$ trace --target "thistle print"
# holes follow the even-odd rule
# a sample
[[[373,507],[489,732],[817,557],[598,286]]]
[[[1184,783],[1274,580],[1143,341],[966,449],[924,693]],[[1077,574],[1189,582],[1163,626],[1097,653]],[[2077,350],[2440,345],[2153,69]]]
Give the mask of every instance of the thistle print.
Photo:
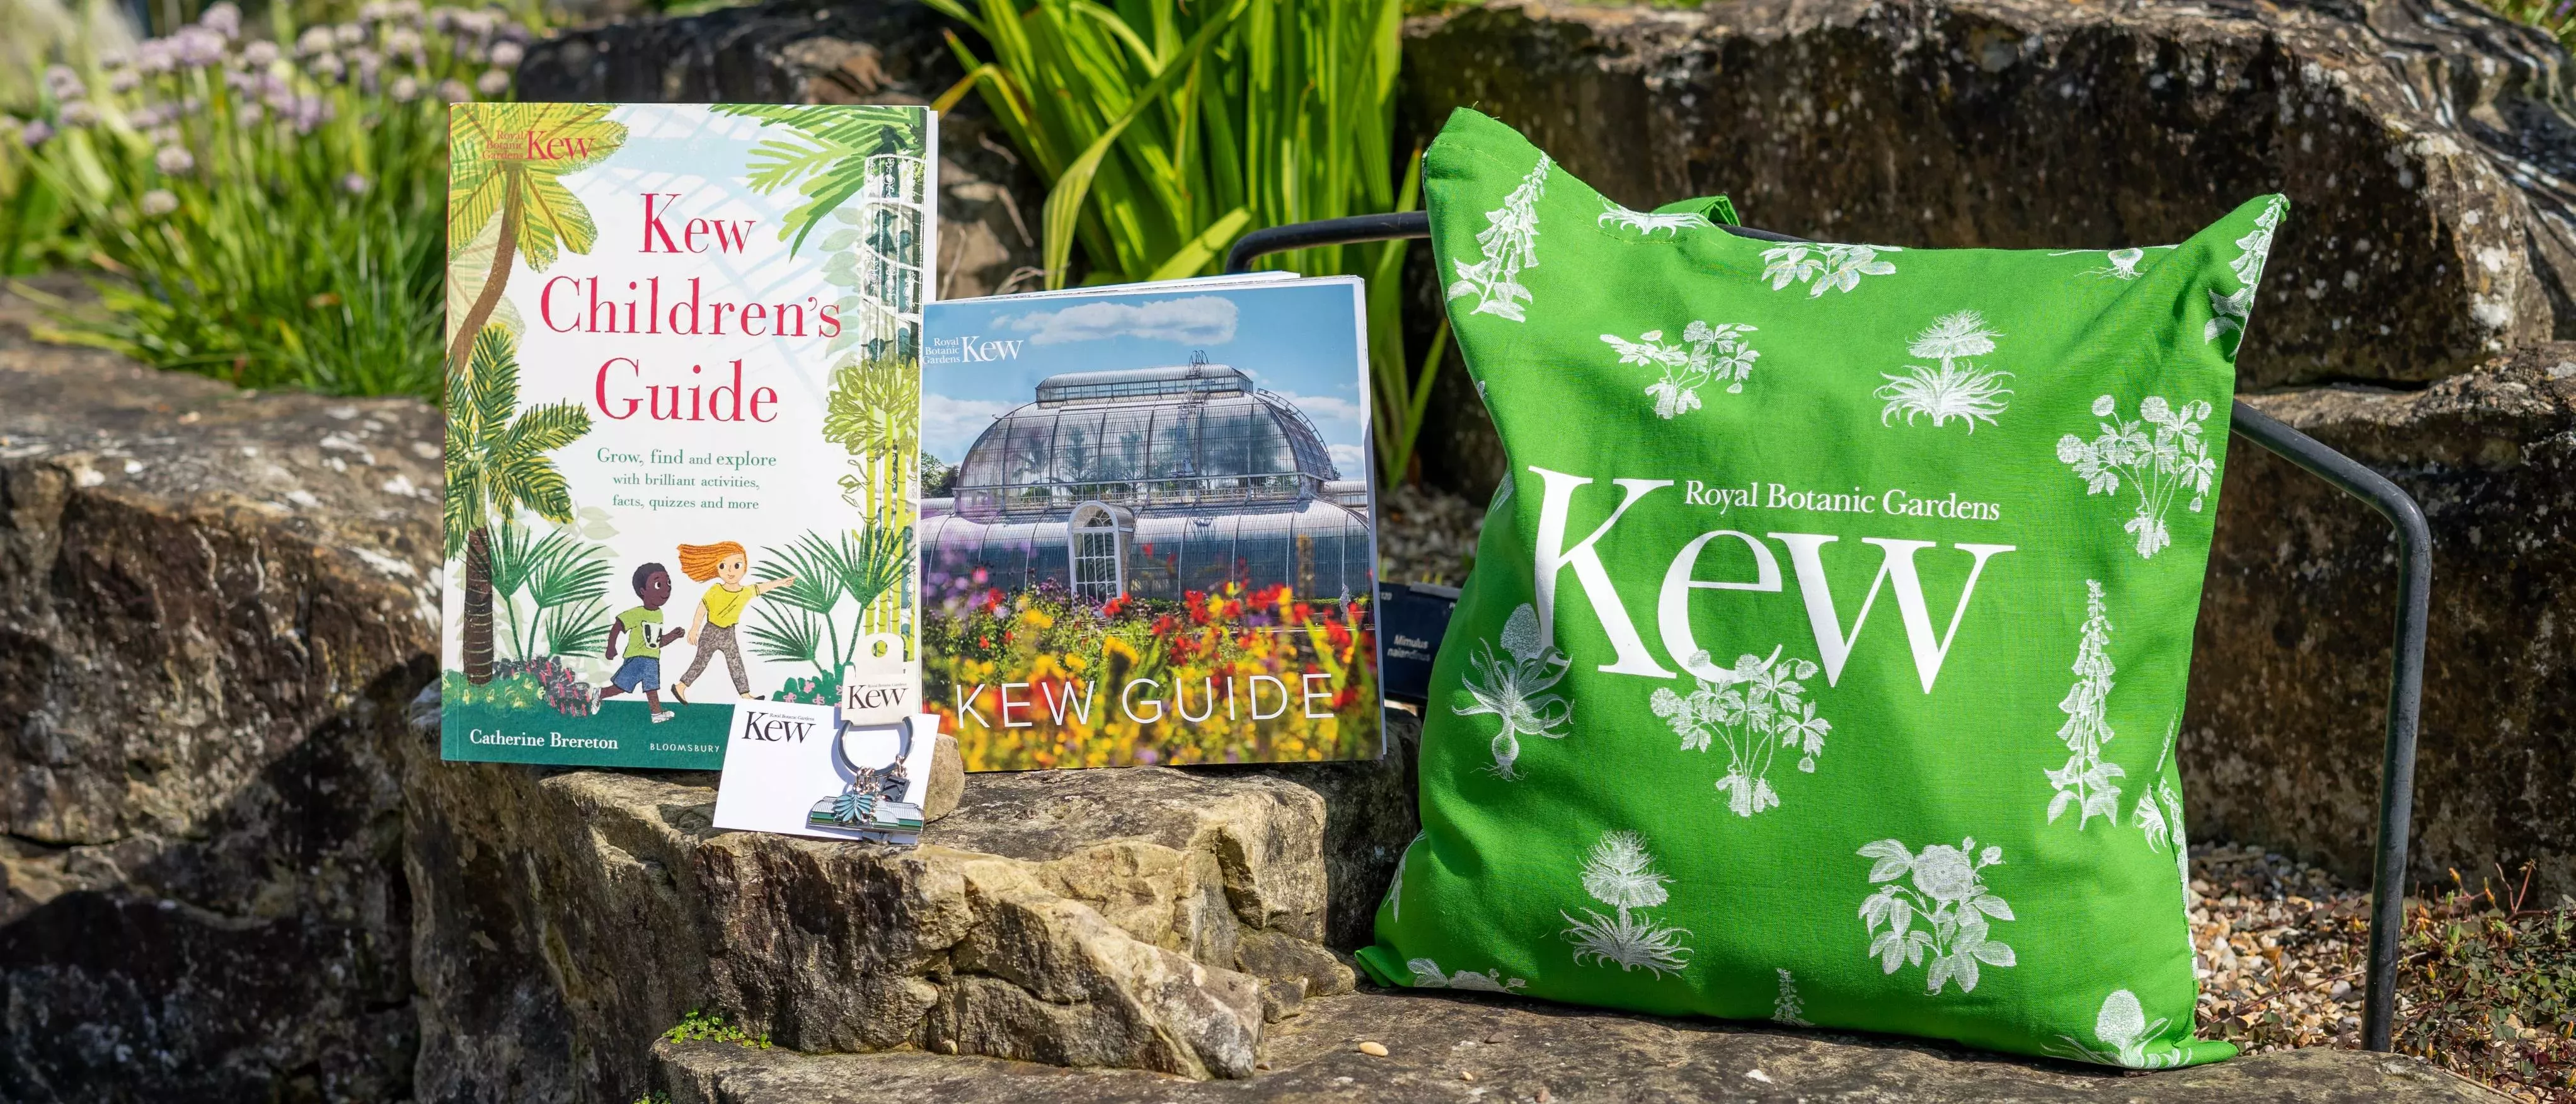
[[[1710,383],[1725,382],[1727,393],[1740,393],[1760,353],[1752,348],[1746,336],[1756,331],[1750,325],[1728,324],[1713,325],[1695,320],[1687,324],[1680,343],[1664,342],[1662,329],[1646,331],[1634,342],[1607,333],[1599,336],[1616,351],[1621,364],[1661,368],[1663,377],[1643,390],[1654,399],[1656,415],[1667,420],[1702,406],[1698,388]]]
[[[1440,988],[1497,993],[1506,993],[1526,987],[1527,982],[1520,978],[1504,979],[1498,969],[1490,969],[1483,973],[1461,970],[1453,974],[1444,974],[1437,962],[1426,957],[1408,960],[1407,969],[1413,976],[1413,988]]]
[[[1885,839],[1862,847],[1857,854],[1875,860],[1869,882],[1889,883],[1864,901],[1858,913],[1874,937],[1867,954],[1880,959],[1884,973],[1893,974],[1902,966],[1929,963],[1926,976],[1927,992],[1936,996],[1954,979],[1963,993],[1973,991],[1979,980],[1980,963],[2004,969],[2016,965],[2011,947],[1991,938],[1990,921],[2013,921],[2012,909],[1983,884],[1981,871],[2002,863],[2001,848],[1989,846],[1980,855],[1971,837],[1955,848],[1933,844],[1914,854],[1898,839]]]
[[[1448,299],[1473,298],[1472,314],[1493,314],[1516,322],[1526,320],[1521,301],[1532,299],[1530,291],[1516,281],[1521,271],[1538,266],[1534,245],[1538,234],[1536,203],[1542,196],[1552,161],[1542,152],[1532,170],[1505,199],[1503,206],[1486,213],[1488,226],[1477,235],[1481,258],[1472,264],[1462,259],[1452,259],[1457,278],[1445,291]]]
[[[1873,394],[1884,402],[1881,424],[1886,425],[1900,412],[1911,427],[1919,416],[1928,416],[1936,429],[1957,418],[1972,434],[1979,419],[1992,425],[2007,406],[2001,397],[2012,392],[2001,384],[2012,373],[1979,368],[1967,358],[1992,354],[1999,333],[1988,328],[1980,313],[1970,310],[1944,315],[1915,337],[1908,350],[1913,356],[1940,360],[1939,368],[1907,364],[1905,375],[1881,374],[1888,381]]]
[[[2149,249],[2174,249],[2173,245],[2138,248],[2134,247],[2104,251],[2105,262],[2103,266],[2086,270],[2086,275],[2123,281],[2133,281],[2143,274],[2139,268]],[[2090,255],[2098,251],[2084,250],[2051,252],[2050,256]]]
[[[2122,528],[2132,536],[2138,555],[2149,559],[2172,542],[2166,518],[2173,500],[2184,490],[2190,490],[2189,510],[2200,512],[2217,470],[2204,435],[2204,425],[2214,408],[2206,401],[2193,400],[2175,404],[2160,396],[2149,396],[2140,405],[2140,419],[2122,420],[2116,416],[2117,404],[2110,395],[2102,395],[2091,405],[2101,433],[2089,443],[2072,434],[2060,437],[2056,455],[2087,483],[2088,494],[2116,494],[2125,475],[2138,498],[2137,508]]]
[[[2096,816],[2104,817],[2117,829],[2120,789],[2114,780],[2126,774],[2120,766],[2103,758],[2102,748],[2116,736],[2107,721],[2106,710],[2115,670],[2106,652],[2112,626],[2106,615],[2103,588],[2099,581],[2088,580],[2087,618],[2081,626],[2078,654],[2071,669],[2079,676],[2058,708],[2068,717],[2057,734],[2072,754],[2064,766],[2043,772],[2057,794],[2047,806],[2047,820],[2053,824],[2072,806],[2079,810],[2078,832]]]
[[[1772,764],[1784,750],[1798,755],[1797,770],[1812,774],[1832,725],[1818,713],[1801,680],[1813,677],[1819,668],[1807,659],[1781,660],[1781,649],[1775,648],[1769,660],[1742,654],[1732,669],[1715,669],[1718,679],[1692,675],[1697,688],[1686,695],[1665,687],[1654,690],[1649,705],[1681,739],[1681,750],[1707,752],[1713,746],[1725,747],[1729,764],[1715,788],[1728,796],[1729,810],[1747,818],[1781,803],[1767,776]],[[1696,653],[1684,667],[1695,672],[1713,669],[1707,652]]]
[[[1596,225],[1627,230],[1647,239],[1659,232],[1671,231],[1675,238],[1682,229],[1712,228],[1714,224],[1702,214],[1691,212],[1656,213],[1631,210],[1604,199],[1605,210],[1596,218]]]
[[[2256,218],[2254,228],[2235,242],[2241,253],[2229,266],[2240,287],[2232,293],[2222,293],[2214,289],[2208,291],[2213,313],[2204,330],[2204,341],[2213,343],[2225,336],[2241,336],[2279,223],[2286,211],[2286,201],[2275,195]]]
[[[2130,990],[2114,990],[2105,1000],[2097,1016],[2095,1035],[2101,1049],[2086,1045],[2070,1036],[2060,1035],[2064,1045],[2050,1044],[2045,1049],[2050,1053],[2079,1060],[2136,1069],[2164,1069],[2181,1065],[2186,1055],[2167,1043],[2151,1054],[2145,1045],[2167,1026],[2168,1020],[2160,1018],[2151,1024],[2146,1021],[2139,1001]]]
[[[1773,1022],[1788,1026],[1809,1027],[1815,1026],[1802,1016],[1802,1003],[1797,993],[1792,972],[1784,967],[1776,970],[1778,980],[1778,993],[1771,1018]]]
[[[1421,845],[1427,837],[1427,831],[1419,832],[1399,855],[1399,861],[1392,878],[1386,898],[1391,919],[1401,922],[1401,899],[1406,869],[1412,850]]]
[[[1585,891],[1595,900],[1614,909],[1615,916],[1606,916],[1586,906],[1582,920],[1560,911],[1570,926],[1562,935],[1575,944],[1575,964],[1619,965],[1623,973],[1643,968],[1660,977],[1685,968],[1691,950],[1682,940],[1689,930],[1662,925],[1641,914],[1643,910],[1667,903],[1669,877],[1654,870],[1654,859],[1634,832],[1615,831],[1604,834],[1594,845],[1585,859],[1581,880]]]
[[[1531,735],[1560,740],[1570,733],[1571,707],[1563,697],[1547,692],[1562,679],[1571,661],[1561,652],[1540,643],[1534,606],[1523,604],[1513,612],[1501,634],[1499,655],[1491,643],[1480,641],[1477,652],[1470,656],[1471,671],[1462,682],[1470,703],[1452,708],[1458,716],[1495,715],[1504,726],[1492,740],[1493,773],[1507,780],[1519,777],[1513,768],[1520,752],[1519,736]]]
[[[1894,264],[1877,258],[1880,252],[1902,252],[1898,247],[1863,245],[1796,243],[1763,251],[1766,267],[1760,278],[1770,281],[1774,290],[1784,290],[1792,284],[1808,284],[1810,298],[1822,297],[1829,290],[1851,291],[1857,287],[1861,276],[1894,274]]]

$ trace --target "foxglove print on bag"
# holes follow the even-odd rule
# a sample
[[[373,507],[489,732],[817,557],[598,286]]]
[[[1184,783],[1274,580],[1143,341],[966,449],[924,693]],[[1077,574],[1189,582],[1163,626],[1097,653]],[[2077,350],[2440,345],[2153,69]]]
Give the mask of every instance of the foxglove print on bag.
[[[2297,229],[2280,197],[2252,197],[2176,245],[2022,251],[1771,240],[1737,232],[1724,199],[1679,197],[1645,212],[1609,201],[1499,121],[1460,110],[1424,154],[1422,179],[1451,330],[1508,459],[1433,670],[1419,757],[1421,824],[1358,961],[1380,984],[1492,991],[1516,998],[1948,1039],[1995,1050],[2154,1070],[2226,1059],[2232,1045],[2197,1039],[2176,733],[2226,457],[2235,357],[2272,243]],[[1850,232],[1903,243],[1905,227],[1873,224]]]

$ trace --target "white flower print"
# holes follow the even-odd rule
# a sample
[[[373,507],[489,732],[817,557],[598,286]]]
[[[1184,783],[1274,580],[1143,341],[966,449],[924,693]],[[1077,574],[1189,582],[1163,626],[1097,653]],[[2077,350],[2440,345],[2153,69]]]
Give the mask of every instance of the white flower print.
[[[1936,844],[1915,853],[1899,840],[1885,839],[1862,847],[1857,854],[1875,860],[1869,881],[1888,884],[1864,901],[1858,913],[1874,938],[1867,953],[1880,959],[1884,973],[1893,974],[1903,965],[1928,963],[1926,981],[1928,992],[1937,996],[1954,979],[1964,993],[1973,991],[1979,980],[1980,963],[2000,968],[2016,965],[2012,948],[1991,938],[1990,922],[2014,920],[2011,908],[1984,885],[1981,871],[2003,862],[2001,848],[1989,846],[1979,853],[1972,837],[1955,847]]]
[[[2150,249],[2169,250],[2177,247],[2170,245],[2159,246],[2122,248],[2107,251],[2075,250],[2051,252],[2050,256],[2088,255],[2099,252],[2103,254],[2106,264],[2086,271],[2086,275],[2132,282],[2143,274],[2139,268]]]
[[[1392,919],[1400,922],[1402,893],[1405,872],[1412,850],[1420,846],[1427,838],[1427,831],[1421,831],[1399,855],[1399,861],[1394,871],[1386,898],[1386,903]]]
[[[2049,1053],[2080,1060],[2135,1069],[2164,1069],[2181,1065],[2186,1055],[2167,1043],[2151,1054],[2145,1046],[2169,1024],[2164,1017],[2148,1024],[2136,995],[2123,988],[2109,994],[2096,1017],[2095,1036],[2102,1049],[2088,1046],[2070,1036],[2059,1035],[2064,1045],[2051,1044],[2045,1048]]]
[[[1534,247],[1538,233],[1536,203],[1542,196],[1552,161],[1542,152],[1532,170],[1505,199],[1503,206],[1486,213],[1488,226],[1476,235],[1481,257],[1475,263],[1453,258],[1457,279],[1448,286],[1445,297],[1452,299],[1472,297],[1476,302],[1470,313],[1495,315],[1515,321],[1526,320],[1521,301],[1532,299],[1530,291],[1516,280],[1521,271],[1538,266]]]
[[[1782,662],[1780,647],[1767,659],[1742,654],[1732,669],[1717,669],[1718,679],[1692,675],[1697,688],[1685,695],[1665,686],[1654,690],[1649,705],[1681,739],[1681,751],[1704,751],[1721,744],[1729,755],[1725,773],[1716,784],[1717,791],[1728,795],[1729,810],[1745,818],[1780,804],[1767,773],[1783,750],[1798,754],[1798,770],[1812,774],[1832,725],[1819,714],[1802,680],[1812,678],[1819,668],[1801,657]],[[1693,655],[1686,669],[1702,671],[1713,668],[1705,651]]]
[[[1814,1025],[1803,1017],[1802,1003],[1797,993],[1792,972],[1784,968],[1777,968],[1778,991],[1771,1020],[1789,1026],[1809,1027]]]
[[[2053,824],[2072,805],[2079,811],[2078,832],[2096,816],[2104,816],[2116,830],[2120,789],[2114,780],[2126,774],[2120,766],[2103,758],[2102,747],[2116,737],[2105,716],[2115,670],[2106,652],[2112,626],[2107,617],[2102,583],[2088,579],[2087,619],[2081,625],[2078,654],[2071,669],[2079,676],[2058,708],[2068,717],[2056,736],[2072,753],[2064,766],[2043,772],[2057,793],[2047,807],[2047,820]]]
[[[1906,375],[1881,373],[1888,382],[1873,394],[1883,401],[1882,425],[1890,424],[1895,414],[1903,413],[1909,426],[1920,416],[1929,416],[1935,429],[1954,419],[1961,420],[1972,434],[1979,419],[1992,425],[2007,406],[2001,397],[2012,392],[2001,384],[2013,373],[1980,368],[1966,358],[1993,354],[2000,333],[1991,330],[1978,312],[1970,310],[1944,315],[1915,337],[1908,349],[1912,356],[1939,359],[1941,366],[1906,365]]]
[[[2216,342],[2223,336],[2241,335],[2253,305],[2256,291],[2279,223],[2286,210],[2286,201],[2275,196],[2257,217],[2253,229],[2235,242],[2241,252],[2230,264],[2230,270],[2241,287],[2231,293],[2209,290],[2213,316],[2204,327],[2204,342]]]
[[[1713,228],[1713,223],[1704,215],[1694,212],[1678,212],[1662,213],[1634,211],[1604,199],[1605,210],[1596,218],[1596,225],[1617,227],[1638,233],[1642,237],[1651,237],[1658,232],[1671,231],[1676,238],[1680,229]]]
[[[1747,337],[1755,327],[1737,324],[1712,324],[1696,320],[1687,324],[1680,343],[1665,342],[1662,329],[1646,331],[1633,342],[1608,333],[1599,336],[1615,350],[1622,364],[1660,367],[1663,377],[1643,390],[1655,400],[1656,415],[1667,420],[1702,406],[1698,388],[1711,382],[1725,382],[1727,393],[1740,393],[1760,353],[1752,348]]]
[[[2122,420],[2116,417],[2117,403],[2105,394],[2091,405],[2101,433],[2090,442],[2071,434],[2060,437],[2056,455],[2087,483],[2088,494],[2116,494],[2125,475],[2138,498],[2137,508],[2123,528],[2132,536],[2137,554],[2146,559],[2173,542],[2166,520],[2173,499],[2188,489],[2190,511],[2200,512],[2218,470],[2204,435],[2205,424],[2214,409],[2207,401],[2170,402],[2161,396],[2149,396],[2140,405],[2140,419]]]
[[[1689,930],[1662,925],[1641,913],[1667,902],[1670,877],[1654,870],[1654,859],[1635,832],[1605,832],[1588,853],[1581,876],[1585,891],[1596,900],[1615,909],[1612,917],[1586,907],[1582,920],[1560,911],[1570,926],[1562,934],[1575,945],[1575,964],[1619,965],[1623,973],[1642,968],[1658,976],[1684,969],[1691,950],[1682,940]]]
[[[1503,979],[1499,970],[1490,969],[1482,973],[1460,970],[1453,974],[1445,974],[1435,961],[1426,957],[1408,960],[1407,969],[1414,977],[1413,988],[1442,988],[1499,993],[1505,993],[1526,987],[1527,982],[1520,978]]]
[[[1499,655],[1491,642],[1479,641],[1477,652],[1470,656],[1471,671],[1462,682],[1471,704],[1452,707],[1457,716],[1496,715],[1504,726],[1490,743],[1494,759],[1492,772],[1507,780],[1519,777],[1512,768],[1520,753],[1519,736],[1532,735],[1559,740],[1570,733],[1571,707],[1562,696],[1546,693],[1564,677],[1570,661],[1560,650],[1540,645],[1535,607],[1524,603],[1513,612],[1500,636],[1501,651]]]
[[[1892,263],[1878,258],[1880,252],[1902,252],[1898,247],[1863,245],[1794,243],[1767,250],[1762,255],[1767,263],[1761,279],[1770,281],[1774,290],[1783,290],[1794,283],[1808,283],[1810,298],[1822,297],[1828,290],[1852,291],[1863,275],[1892,275],[1896,270]]]
[[[2170,724],[2163,751],[2157,759],[2159,775],[2155,786],[2142,793],[2133,812],[2132,823],[2141,830],[2151,849],[2161,853],[2170,845],[2176,860],[2178,879],[2184,890],[2185,902],[2188,906],[2190,872],[2181,798],[2170,771],[2165,770],[2178,729],[2178,721]]]

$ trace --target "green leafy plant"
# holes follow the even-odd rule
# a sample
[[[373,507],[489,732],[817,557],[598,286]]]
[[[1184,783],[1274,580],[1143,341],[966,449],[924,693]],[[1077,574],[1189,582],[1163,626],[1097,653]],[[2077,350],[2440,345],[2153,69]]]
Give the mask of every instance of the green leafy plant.
[[[763,1032],[755,1036],[727,1023],[721,1015],[693,1009],[686,1014],[681,1022],[662,1034],[662,1038],[672,1042],[709,1041],[731,1043],[753,1049],[771,1049],[773,1045],[768,1034]]]
[[[446,560],[463,558],[465,587],[462,645],[464,672],[471,683],[485,683],[493,678],[495,569],[493,525],[506,525],[519,509],[563,525],[574,520],[569,487],[549,454],[586,435],[592,425],[585,407],[568,401],[519,409],[515,342],[505,329],[493,324],[480,331],[466,370],[448,374],[446,393],[444,540]],[[576,578],[567,589],[580,589]]]
[[[2576,4],[2566,0],[2486,0],[2486,5],[2501,16],[2534,26],[2552,35],[2564,46],[2576,50]]]
[[[105,347],[156,366],[202,372],[251,386],[292,386],[338,394],[438,394],[447,104],[506,94],[531,32],[497,15],[399,2],[370,5],[351,23],[296,25],[290,4],[269,7],[271,40],[244,34],[242,14],[231,2],[209,5],[200,21],[101,60],[93,72],[55,65],[11,143],[26,150],[25,174],[43,193],[19,187],[11,200],[33,211],[55,202],[82,234],[84,257],[99,268],[100,309],[76,311],[56,300],[48,338]],[[23,258],[27,224],[14,219],[5,247]]]
[[[608,626],[605,600],[610,573],[608,549],[583,539],[569,527],[557,528],[539,538],[533,528],[508,520],[494,527],[491,574],[493,591],[508,630],[509,643],[516,658],[530,659],[540,655],[592,655],[605,649]]]
[[[941,108],[976,90],[1016,145],[1051,185],[1043,216],[1042,261],[1050,289],[1067,285],[1077,242],[1095,283],[1172,279],[1215,271],[1231,242],[1248,230],[1296,222],[1411,209],[1418,205],[1418,177],[1393,149],[1393,103],[1400,53],[1401,0],[1243,0],[1192,4],[1174,0],[1035,0],[927,0],[983,37],[990,59],[950,38],[970,74],[937,101]],[[1419,370],[1408,370],[1402,347],[1400,282],[1407,242],[1296,250],[1261,262],[1311,275],[1355,274],[1367,276],[1379,464],[1391,481],[1407,475],[1446,329]]]
[[[869,526],[840,534],[837,541],[818,533],[808,533],[784,548],[764,548],[756,576],[761,582],[793,576],[796,581],[768,592],[747,635],[753,651],[765,658],[812,665],[823,678],[837,680],[841,669],[854,658],[865,629],[860,617],[843,618],[839,612],[845,599],[864,612],[907,579],[913,558],[913,533],[909,527]]]
[[[2492,883],[2470,893],[2454,871],[2451,891],[2409,906],[2400,948],[2401,999],[2394,1044],[2504,1092],[2530,1098],[2576,1100],[2576,901],[2562,896],[2554,908],[2531,901],[2532,868],[2526,865],[2519,883],[2506,879],[2503,893]]]

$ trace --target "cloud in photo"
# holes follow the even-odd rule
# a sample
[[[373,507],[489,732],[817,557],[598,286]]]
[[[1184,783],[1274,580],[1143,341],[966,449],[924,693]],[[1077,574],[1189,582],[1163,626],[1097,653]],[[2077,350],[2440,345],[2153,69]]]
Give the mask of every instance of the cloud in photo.
[[[962,463],[965,452],[993,421],[1013,408],[1015,403],[953,398],[928,391],[923,397],[920,439],[924,448],[948,464]]]
[[[1097,301],[1052,311],[1034,312],[997,319],[994,325],[1003,330],[1031,334],[1031,344],[1044,345],[1128,337],[1204,346],[1222,345],[1234,339],[1239,311],[1232,299],[1202,295],[1141,303]]]
[[[1365,465],[1367,457],[1361,446],[1353,444],[1334,443],[1327,446],[1331,458],[1342,478],[1348,480],[1363,479],[1367,477]]]

